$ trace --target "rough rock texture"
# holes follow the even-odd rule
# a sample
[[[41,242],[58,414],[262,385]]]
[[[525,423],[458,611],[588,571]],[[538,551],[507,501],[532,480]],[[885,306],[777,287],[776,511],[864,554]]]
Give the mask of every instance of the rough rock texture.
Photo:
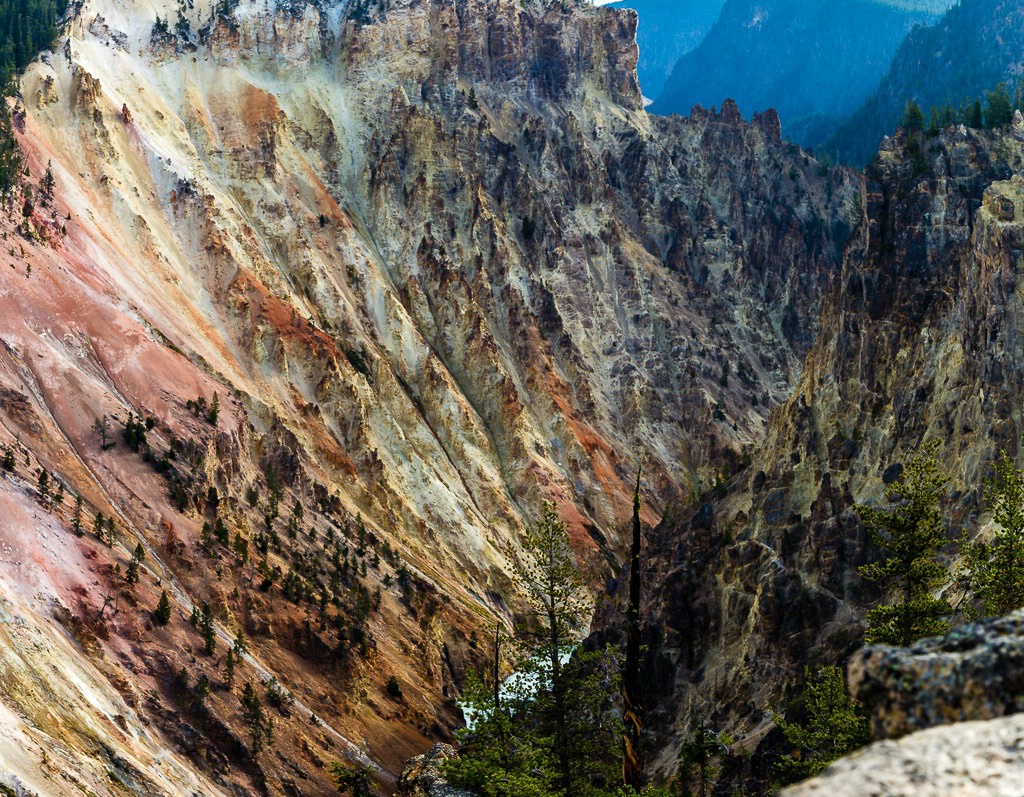
[[[1019,612],[1007,617],[958,627],[945,637],[926,640],[909,649],[874,647],[859,651],[849,662],[850,691],[868,707],[871,716],[873,735],[876,739],[895,738],[926,728],[949,723],[991,719],[1024,711],[1024,613]]]
[[[426,754],[411,759],[399,778],[397,784],[397,793],[403,797],[474,797],[470,792],[452,787],[442,777],[439,768],[444,761],[459,757],[454,748],[442,743],[434,745]]]
[[[0,582],[14,608],[5,617],[24,633],[73,645],[0,646],[0,668],[24,674],[31,685],[2,694],[14,730],[0,738],[1,768],[42,794],[111,793],[110,769],[148,793],[324,793],[331,759],[378,766],[383,783],[459,721],[454,701],[466,667],[481,657],[473,631],[488,617],[509,618],[517,603],[503,554],[546,499],[556,501],[597,584],[615,568],[636,465],[643,456],[649,521],[663,505],[733,472],[764,428],[769,409],[791,392],[817,328],[815,320],[854,218],[860,178],[822,165],[780,140],[778,117],[768,113],[744,124],[734,103],[687,120],[648,118],[637,86],[634,13],[577,3],[500,0],[393,0],[385,5],[255,1],[186,3],[191,37],[154,32],[155,19],[174,20],[180,4],[89,0],[75,5],[64,38],[24,74],[16,117],[35,189],[51,163],[56,195],[4,220],[0,250],[0,443],[17,449],[17,468],[0,480]],[[244,681],[268,681],[272,674],[295,698],[275,708],[274,748],[254,756],[237,697]],[[74,493],[83,495],[86,532],[96,512],[115,519],[115,546],[72,534]],[[248,635],[250,655],[230,691],[221,656],[238,628]],[[218,642],[212,657],[187,619],[195,602],[211,606]],[[50,503],[34,489],[42,467],[67,488],[63,504]],[[121,432],[130,417],[152,419],[146,442],[133,452]],[[175,608],[170,626],[154,627],[150,613],[165,588]],[[124,583],[136,542],[148,551],[140,585]],[[93,424],[106,416],[116,448],[104,448]],[[213,421],[193,403],[216,396],[221,408]],[[394,675],[401,698],[383,688]]]
[[[797,681],[803,663],[841,660],[855,648],[862,633],[861,616],[878,596],[856,573],[872,554],[853,508],[855,502],[879,502],[905,457],[923,441],[937,436],[954,485],[946,508],[952,541],[963,527],[981,531],[980,487],[990,462],[1001,448],[1020,456],[1024,375],[1019,367],[1024,341],[1017,264],[1022,250],[1024,183],[1016,174],[1024,165],[1024,131],[1020,124],[996,134],[953,129],[914,148],[906,139],[886,140],[869,175],[863,220],[847,246],[842,273],[824,305],[819,339],[809,354],[797,390],[772,416],[764,443],[754,454],[750,468],[688,510],[672,514],[651,537],[652,566],[649,684],[650,723],[668,741],[653,764],[671,770],[693,709],[701,709],[719,726],[748,736],[740,748],[770,750],[771,710],[780,710],[784,687]],[[764,758],[755,754],[740,779],[766,777]]]
[[[923,731],[895,742],[887,741],[877,743],[832,765],[821,776],[782,792],[787,797],[902,797],[907,794],[916,797],[1014,797],[1020,794],[1024,773],[1024,717],[1016,716],[991,721],[965,723]]]

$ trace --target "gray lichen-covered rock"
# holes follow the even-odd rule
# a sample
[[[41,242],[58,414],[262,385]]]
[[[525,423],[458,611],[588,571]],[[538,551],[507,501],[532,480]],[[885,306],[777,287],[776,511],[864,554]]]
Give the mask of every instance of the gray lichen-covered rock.
[[[1006,617],[962,626],[943,637],[924,641],[909,649],[874,647],[859,652],[850,663],[849,674],[852,692],[870,709],[874,738],[896,738],[918,730],[949,723],[991,719],[1024,711],[1024,611]]]
[[[918,797],[1016,797],[1021,794],[1024,781],[1024,716],[1019,715],[987,721],[965,723],[926,730],[897,741],[879,742],[854,755],[836,762],[819,777],[786,791],[784,797],[867,797],[893,797],[907,795]]]
[[[476,797],[470,792],[455,788],[446,782],[440,772],[440,765],[445,761],[459,757],[451,745],[440,743],[434,745],[426,754],[410,759],[397,783],[398,794],[402,797]]]

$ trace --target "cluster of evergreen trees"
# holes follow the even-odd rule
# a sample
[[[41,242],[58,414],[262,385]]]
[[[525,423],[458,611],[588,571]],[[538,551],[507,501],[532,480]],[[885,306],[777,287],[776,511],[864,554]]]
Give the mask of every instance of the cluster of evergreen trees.
[[[491,672],[470,679],[463,698],[470,727],[463,734],[462,757],[446,766],[449,781],[484,797],[528,796],[591,797],[670,793],[642,785],[636,754],[640,721],[631,696],[634,664],[625,666],[617,650],[576,647],[589,612],[564,525],[548,505],[538,526],[528,534],[523,555],[508,551],[518,585],[529,599],[532,616],[514,640],[494,631]],[[948,498],[949,480],[938,464],[938,442],[934,440],[913,456],[887,490],[885,506],[856,508],[870,536],[873,560],[859,568],[862,578],[877,585],[884,599],[868,613],[865,643],[905,646],[946,631],[955,617],[997,616],[1024,607],[1024,473],[1004,451],[985,490],[996,530],[986,541],[960,540],[960,565],[953,571],[940,556],[949,543],[941,505]],[[806,668],[799,697],[774,719],[785,740],[785,752],[774,761],[774,778],[783,785],[815,775],[832,761],[871,741],[866,711],[847,694],[841,667],[828,665]],[[732,738],[696,715],[681,750],[676,794],[711,794],[722,762],[731,755]],[[635,536],[631,587],[639,591],[639,532]],[[511,663],[518,672],[514,686],[501,686],[502,665]],[[626,626],[632,631],[639,599],[632,588]],[[961,595],[956,611],[947,595]],[[633,524],[639,528],[638,492]],[[623,703],[616,700],[624,678]],[[626,662],[632,657],[627,633]]]
[[[18,183],[23,171],[21,154],[14,136],[7,99],[12,94],[15,76],[28,65],[42,49],[50,46],[57,36],[57,24],[66,7],[66,0],[0,0],[0,195],[7,197]]]

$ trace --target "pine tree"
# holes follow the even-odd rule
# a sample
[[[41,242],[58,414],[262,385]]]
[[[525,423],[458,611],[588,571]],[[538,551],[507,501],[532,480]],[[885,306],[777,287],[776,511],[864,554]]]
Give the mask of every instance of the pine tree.
[[[641,581],[640,557],[642,537],[640,483],[641,475],[638,471],[633,501],[629,594],[627,610],[626,653],[622,681],[623,711],[623,785],[639,790],[642,784],[642,769],[640,759],[640,746],[641,722],[639,701],[640,679],[641,628],[640,623]]]
[[[101,512],[97,511],[94,521],[93,528],[93,534],[101,541],[105,540],[104,539],[105,518]]]
[[[911,459],[901,475],[888,489],[886,496],[897,505],[890,511],[862,506],[855,507],[873,541],[881,549],[883,560],[860,567],[861,576],[889,591],[892,601],[870,611],[868,615],[869,628],[864,639],[870,644],[882,643],[906,647],[924,637],[942,634],[947,628],[951,607],[947,601],[931,594],[948,578],[948,569],[934,560],[939,550],[947,542],[939,504],[948,484],[937,463],[938,441],[932,441]]]
[[[703,716],[697,715],[692,722],[694,732],[684,743],[681,750],[681,775],[683,783],[684,793],[694,793],[693,784],[696,783],[696,797],[708,797],[719,771],[719,767],[716,762],[724,755],[728,754],[732,739],[727,735],[721,735],[708,725]]]
[[[273,722],[265,716],[261,700],[252,685],[247,682],[242,697],[243,717],[249,728],[253,755],[258,756],[266,743],[272,740],[273,732]]]
[[[981,100],[976,100],[972,101],[968,100],[968,104],[964,113],[964,123],[968,128],[977,129],[981,129],[984,125]]]
[[[160,626],[165,626],[170,622],[171,616],[171,606],[167,592],[163,590],[153,615],[154,623]]]
[[[1014,110],[1012,100],[1005,82],[1000,82],[994,90],[985,92],[986,96],[985,119],[986,127],[993,129],[1004,127],[1012,121]]]
[[[1004,451],[994,465],[995,476],[987,492],[993,511],[993,520],[997,526],[991,541],[973,544],[964,539],[961,544],[964,555],[962,567],[967,587],[981,603],[984,613],[989,616],[1002,616],[1024,606],[1024,474]]]
[[[923,131],[925,127],[925,121],[924,116],[920,107],[915,101],[911,100],[906,103],[902,120],[901,125],[906,132],[910,133]]]
[[[203,603],[199,620],[199,630],[204,640],[204,649],[207,655],[213,655],[216,645],[216,631],[214,622],[212,612],[208,604]]]
[[[870,740],[870,726],[862,706],[851,699],[846,690],[842,670],[834,666],[825,666],[815,669],[805,668],[805,689],[802,709],[803,723],[791,722],[779,714],[773,719],[795,751],[791,754],[782,756],[776,763],[774,769],[776,779],[784,785],[796,782],[817,774],[831,762],[867,744]]]
[[[44,468],[40,470],[38,481],[38,492],[42,503],[46,504],[49,499],[49,484],[50,478],[48,473]]]
[[[526,534],[522,554],[511,547],[505,548],[517,583],[532,610],[516,641],[520,654],[513,667],[527,683],[537,684],[524,695],[513,689],[507,695],[498,686],[502,637],[497,636],[491,683],[473,674],[463,693],[467,714],[473,716],[473,726],[462,734],[462,756],[444,767],[450,783],[484,797],[574,797],[599,794],[593,783],[622,783],[617,750],[621,750],[622,728],[615,701],[620,686],[621,662],[605,650],[587,650],[577,646],[590,610],[565,527],[551,504],[545,504],[540,522]]]
[[[82,521],[82,516],[84,504],[82,496],[80,494],[76,496],[75,507],[72,519],[72,529],[74,534],[79,537],[83,536]]]
[[[127,583],[133,585],[138,583],[139,579],[139,572],[140,566],[145,558],[145,551],[141,543],[142,542],[138,542],[133,552],[129,565],[126,577]]]
[[[16,456],[13,448],[5,445],[3,448],[3,452],[2,467],[9,472],[14,472],[16,467]]]
[[[226,688],[229,690],[233,689],[235,678],[235,669],[236,671],[235,657],[233,649],[229,648],[226,656],[225,667],[225,680]]]
[[[352,797],[371,797],[373,793],[371,784],[370,771],[364,767],[351,767],[335,761],[330,763],[328,767],[332,780],[340,794],[348,794]]]
[[[212,425],[216,425],[219,415],[219,410],[220,406],[218,393],[215,392],[209,409],[206,415],[207,422]]]

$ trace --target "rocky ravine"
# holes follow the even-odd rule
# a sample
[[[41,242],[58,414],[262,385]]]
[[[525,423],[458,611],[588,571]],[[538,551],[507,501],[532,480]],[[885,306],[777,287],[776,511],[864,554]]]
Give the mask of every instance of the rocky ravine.
[[[758,783],[768,776],[766,753],[773,748],[771,712],[784,709],[783,693],[807,662],[843,660],[860,642],[863,612],[879,596],[856,572],[871,554],[853,504],[879,502],[907,455],[932,437],[942,440],[942,458],[953,480],[947,512],[951,542],[963,527],[978,533],[986,521],[979,492],[989,465],[1002,447],[1019,458],[1024,400],[1020,293],[1016,286],[1024,216],[1024,121],[1019,114],[1011,129],[994,133],[952,129],[915,147],[904,137],[886,140],[868,176],[865,218],[848,243],[842,272],[824,306],[819,339],[809,354],[797,390],[774,413],[750,468],[694,510],[672,514],[651,536],[652,587],[649,672],[651,723],[663,739],[654,765],[671,769],[694,710],[704,711],[718,725],[747,735],[738,750],[759,751],[728,777]]]
[[[476,659],[474,627],[515,605],[502,552],[547,498],[558,503],[596,580],[612,571],[636,465],[644,457],[649,513],[735,469],[763,430],[769,408],[789,394],[815,336],[818,310],[857,210],[860,180],[846,171],[829,171],[780,139],[778,118],[769,113],[746,125],[733,104],[689,119],[647,117],[636,82],[635,14],[572,3],[399,0],[356,17],[340,3],[197,3],[187,6],[188,36],[173,4],[88,0],[73,7],[63,39],[24,74],[17,120],[38,196],[4,224],[0,271],[0,443],[16,449],[16,468],[0,480],[0,590],[3,596],[2,707],[11,729],[0,742],[4,776],[40,793],[111,792],[121,783],[148,793],[323,793],[331,759],[373,761],[383,782],[457,723],[453,703],[465,667]],[[293,695],[277,709],[274,747],[253,757],[237,701],[241,684],[272,675]],[[86,531],[96,513],[115,518],[115,547],[72,535],[74,493],[83,495]],[[237,629],[245,629],[252,658],[226,690],[222,653]],[[212,658],[186,620],[194,603],[209,603],[218,629]],[[139,586],[124,585],[128,556],[138,540],[148,552]],[[154,628],[148,614],[165,588],[175,604],[171,625]],[[36,492],[39,466],[66,487],[59,505]],[[134,452],[120,432],[132,413],[150,427]],[[221,409],[213,424],[188,405],[217,394]],[[104,450],[93,423],[106,416],[118,446]],[[56,181],[53,200],[38,195],[38,181],[50,163]],[[158,16],[181,36],[153,28]]]

